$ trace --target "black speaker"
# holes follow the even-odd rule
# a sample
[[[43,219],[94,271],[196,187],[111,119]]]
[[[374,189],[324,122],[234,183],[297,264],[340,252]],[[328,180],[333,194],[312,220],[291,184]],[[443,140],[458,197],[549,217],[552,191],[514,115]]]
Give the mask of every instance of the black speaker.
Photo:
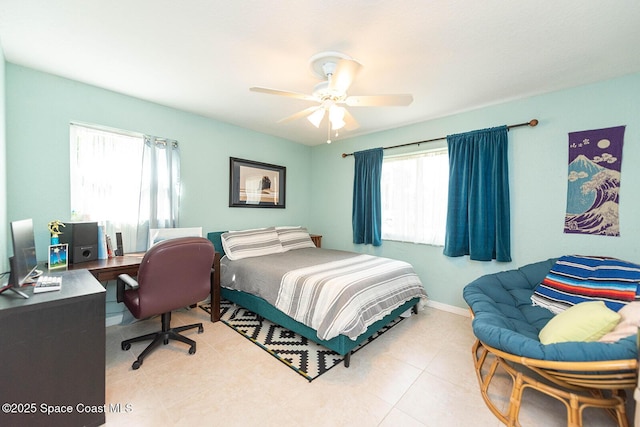
[[[74,264],[95,260],[98,258],[98,227],[97,222],[66,222],[62,234],[59,235],[60,244],[68,243],[68,259],[69,263]]]
[[[116,248],[115,255],[118,256],[122,256],[124,255],[123,248],[122,233],[120,232],[116,232]]]

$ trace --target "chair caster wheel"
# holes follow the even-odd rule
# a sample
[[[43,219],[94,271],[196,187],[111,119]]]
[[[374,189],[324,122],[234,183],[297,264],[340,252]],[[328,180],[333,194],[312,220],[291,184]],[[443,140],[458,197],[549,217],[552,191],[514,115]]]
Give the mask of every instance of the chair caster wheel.
[[[198,329],[198,333],[200,334],[204,332],[204,329],[202,325],[200,325]]]
[[[121,346],[122,350],[125,351],[129,350],[131,348],[131,344],[129,343],[122,343]]]
[[[197,347],[194,346],[190,347],[189,352],[189,354],[195,354],[196,352],[196,348]]]
[[[135,370],[139,369],[142,364],[142,362],[137,360],[132,364],[132,369]]]

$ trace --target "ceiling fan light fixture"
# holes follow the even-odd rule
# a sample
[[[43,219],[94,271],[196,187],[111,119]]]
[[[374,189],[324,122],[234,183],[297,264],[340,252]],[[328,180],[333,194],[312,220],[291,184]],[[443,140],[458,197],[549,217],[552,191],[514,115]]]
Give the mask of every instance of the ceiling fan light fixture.
[[[324,117],[325,112],[325,108],[319,108],[307,117],[308,120],[318,129]]]
[[[332,124],[332,130],[338,130],[343,128],[346,124],[343,120],[337,122],[335,121],[331,122]]]
[[[333,105],[329,110],[329,119],[331,123],[332,130],[338,130],[345,126],[344,115],[345,117],[345,108]]]
[[[327,143],[332,143],[332,137],[338,139],[338,130],[345,128],[348,132],[357,129],[359,125],[349,110],[341,106],[353,107],[407,106],[412,103],[413,97],[409,94],[371,95],[348,95],[349,89],[362,68],[362,64],[348,55],[333,51],[327,51],[313,56],[309,61],[313,74],[321,80],[314,86],[312,94],[306,94],[262,87],[250,87],[251,91],[297,99],[316,102],[314,106],[308,107],[278,121],[279,124],[306,117],[318,130],[322,125],[326,114]]]

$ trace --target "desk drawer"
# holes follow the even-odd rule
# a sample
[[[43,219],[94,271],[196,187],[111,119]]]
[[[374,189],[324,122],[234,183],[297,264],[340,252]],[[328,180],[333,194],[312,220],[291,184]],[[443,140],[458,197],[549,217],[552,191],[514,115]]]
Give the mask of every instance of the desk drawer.
[[[112,267],[107,270],[96,270],[90,271],[98,281],[103,282],[112,280],[116,280],[120,274],[127,274],[133,277],[137,276],[138,269],[138,265],[132,266]]]

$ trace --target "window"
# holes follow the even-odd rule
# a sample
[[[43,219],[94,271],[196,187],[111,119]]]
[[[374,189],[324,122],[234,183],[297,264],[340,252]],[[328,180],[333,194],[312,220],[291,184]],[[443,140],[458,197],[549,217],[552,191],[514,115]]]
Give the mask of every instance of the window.
[[[122,232],[124,253],[147,250],[149,228],[160,228],[177,227],[177,215],[179,204],[179,155],[176,142],[122,131],[115,131],[72,124],[70,128],[70,149],[71,219],[75,221],[96,221],[105,226],[105,233],[113,238],[116,232]]]
[[[447,148],[415,154],[398,156],[385,157],[383,161],[381,184],[382,212],[382,238],[386,240],[392,240],[443,246],[446,226],[449,169]]]

